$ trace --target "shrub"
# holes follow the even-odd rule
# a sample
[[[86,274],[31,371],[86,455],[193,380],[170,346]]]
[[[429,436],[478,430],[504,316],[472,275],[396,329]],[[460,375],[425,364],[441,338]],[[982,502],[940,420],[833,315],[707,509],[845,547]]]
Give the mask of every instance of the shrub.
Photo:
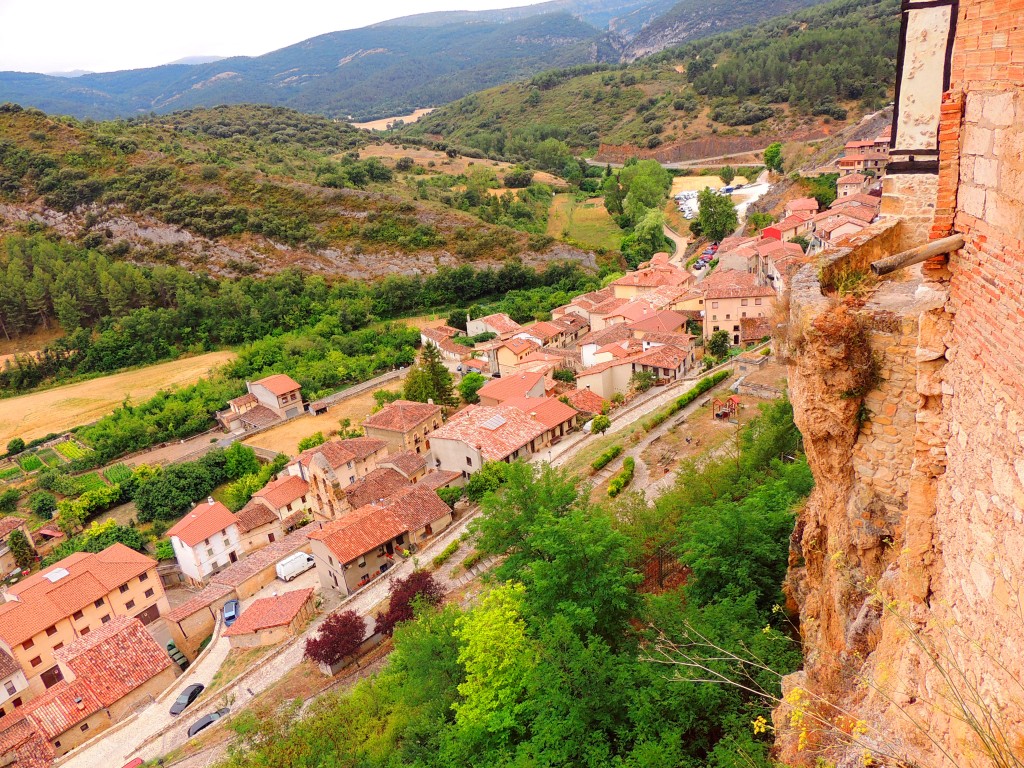
[[[15,489],[8,489],[0,493],[0,513],[7,514],[13,513],[16,510],[18,501],[20,497],[20,492]]]
[[[333,666],[356,652],[365,638],[366,630],[366,621],[351,609],[343,612],[330,615],[319,628],[317,635],[307,639],[304,655],[316,663]]]
[[[13,456],[19,453],[25,449],[25,442],[21,437],[15,437],[7,443],[7,456]]]
[[[478,563],[483,558],[484,554],[481,550],[476,550],[467,556],[467,557],[463,559],[462,564],[463,569],[468,570]]]
[[[564,368],[559,368],[554,371],[552,375],[555,380],[567,383],[573,383],[576,379],[576,374],[572,369]]]
[[[608,449],[599,456],[591,465],[592,469],[596,472],[602,469],[621,454],[623,449],[622,446],[615,445]]]
[[[28,506],[32,513],[43,519],[51,519],[57,508],[57,502],[54,495],[45,491],[37,491],[30,496],[28,500]]]
[[[311,448],[321,445],[326,442],[326,438],[323,433],[323,432],[319,431],[314,434],[300,440],[297,447],[299,452],[302,452]]]
[[[25,472],[32,472],[42,467],[43,465],[42,461],[35,454],[31,454],[22,457],[17,461]]]
[[[452,557],[458,550],[461,545],[460,541],[457,540],[452,542],[440,553],[432,559],[432,565],[435,569],[440,567]]]
[[[622,470],[613,477],[609,483],[608,491],[608,495],[613,498],[620,494],[624,488],[629,485],[633,478],[635,469],[635,459],[632,457],[628,457],[624,460]]]
[[[155,544],[154,555],[157,560],[168,560],[175,559],[175,554],[171,542],[167,539],[161,539]]]
[[[442,488],[438,489],[437,492],[440,498],[453,510],[456,503],[462,498],[465,493],[465,488],[461,486],[453,486],[455,487]]]
[[[606,415],[602,414],[595,417],[592,422],[591,428],[593,433],[598,434],[603,434],[610,427],[611,423],[610,419]]]
[[[390,636],[397,624],[413,619],[416,605],[436,605],[440,603],[444,592],[442,587],[428,571],[416,571],[406,578],[393,581],[390,588],[390,600],[388,610],[377,619],[377,630],[383,634]]]

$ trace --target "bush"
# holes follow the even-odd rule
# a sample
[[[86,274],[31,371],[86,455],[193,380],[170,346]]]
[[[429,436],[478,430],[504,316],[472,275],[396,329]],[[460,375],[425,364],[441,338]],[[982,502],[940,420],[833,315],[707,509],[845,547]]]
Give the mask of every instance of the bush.
[[[25,449],[25,442],[21,437],[15,437],[7,443],[7,456],[13,456],[19,453]]]
[[[602,469],[621,454],[623,449],[622,446],[615,445],[608,449],[599,456],[591,465],[592,469],[596,472]]]
[[[0,513],[7,514],[13,513],[16,510],[18,501],[20,497],[20,492],[15,489],[8,489],[0,493]]]
[[[465,493],[465,488],[461,486],[456,486],[445,488],[439,488],[437,492],[440,498],[453,510],[457,502],[462,498]]]
[[[170,560],[175,559],[175,554],[171,542],[167,539],[161,539],[155,544],[154,555],[157,560]]]
[[[389,607],[383,615],[378,616],[376,628],[382,634],[390,636],[397,624],[413,619],[416,605],[438,605],[444,594],[443,588],[428,571],[416,571],[404,579],[398,579],[392,582],[390,589]]]
[[[325,443],[326,439],[323,432],[319,431],[314,434],[300,440],[297,447],[299,452],[302,452]]]
[[[554,371],[552,375],[555,380],[567,383],[573,383],[576,379],[576,374],[572,369],[564,368],[559,368]]]
[[[23,470],[26,472],[32,472],[42,467],[43,465],[42,461],[35,454],[29,454],[19,459],[18,462]]]
[[[609,483],[608,491],[608,495],[613,498],[620,494],[624,488],[629,485],[633,478],[635,469],[635,459],[632,457],[628,457],[624,460],[622,470],[613,477]]]
[[[28,506],[32,513],[43,519],[52,519],[53,515],[57,508],[57,502],[54,495],[45,491],[37,491],[30,496],[28,500]]]
[[[452,542],[440,553],[432,559],[432,565],[435,569],[440,567],[452,557],[458,550],[461,545],[460,541],[457,540]]]
[[[500,461],[486,462],[478,472],[473,473],[465,486],[465,494],[470,501],[477,503],[488,493],[495,491],[503,485],[508,479],[510,465]]]
[[[329,667],[339,663],[356,652],[365,638],[366,630],[366,621],[351,609],[343,612],[330,615],[319,628],[316,636],[307,638],[304,655],[316,663],[325,665]]]
[[[603,434],[610,427],[611,423],[610,419],[606,415],[602,414],[595,417],[592,422],[591,429],[594,434]]]

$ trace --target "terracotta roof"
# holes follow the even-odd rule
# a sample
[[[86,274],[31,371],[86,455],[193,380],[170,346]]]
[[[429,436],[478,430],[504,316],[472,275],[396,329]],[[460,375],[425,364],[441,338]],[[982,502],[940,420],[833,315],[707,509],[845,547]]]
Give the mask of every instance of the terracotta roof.
[[[796,198],[785,203],[785,209],[792,212],[803,211],[817,212],[819,208],[819,202],[814,198]]]
[[[845,148],[848,149],[862,149],[874,146],[874,140],[869,139],[867,140],[852,140],[846,143]]]
[[[17,673],[20,669],[20,667],[10,654],[0,648],[0,678],[6,678]]]
[[[686,317],[670,310],[661,310],[643,319],[630,324],[629,327],[634,330],[662,332],[671,332],[685,326],[686,322]]]
[[[671,345],[684,350],[688,350],[692,347],[695,336],[684,332],[663,333],[657,332],[649,332],[644,335],[643,344],[666,345]]]
[[[252,383],[258,384],[265,388],[275,395],[279,396],[301,388],[299,383],[286,374],[275,374]]]
[[[432,490],[437,490],[462,477],[461,472],[440,470],[431,470],[417,482],[417,486],[421,488],[428,488]]]
[[[156,561],[117,542],[99,553],[76,553],[8,588],[8,594],[19,598],[0,604],[0,637],[13,647],[99,599],[130,580],[156,567]],[[62,570],[68,574],[60,577]]]
[[[275,510],[259,499],[253,497],[236,515],[236,521],[241,532],[247,533],[268,524],[276,523],[280,520]]]
[[[649,350],[645,353],[637,357],[634,362],[638,364],[667,369],[678,369],[683,365],[688,355],[688,352],[669,345],[660,345]]]
[[[543,374],[538,373],[524,372],[496,379],[491,379],[477,391],[479,396],[491,398],[500,402],[513,397],[523,397],[543,379]]]
[[[566,394],[567,399],[572,407],[579,411],[594,414],[601,414],[605,403],[604,399],[589,389],[574,389]]]
[[[502,460],[543,434],[548,428],[515,408],[501,405],[495,407],[481,406],[469,406],[458,413],[443,426],[432,433],[431,440],[446,439],[460,441],[477,448],[486,460]]]
[[[770,225],[770,228],[782,231],[795,228],[809,221],[812,217],[806,213],[800,212],[789,216],[774,224]]]
[[[859,185],[867,181],[867,177],[859,173],[852,173],[838,179],[836,184],[842,185],[855,184]]]
[[[553,429],[575,417],[577,413],[575,409],[553,397],[541,398],[522,397],[508,400],[503,404],[517,409],[544,425],[549,429]]]
[[[839,159],[839,163],[841,167],[844,163],[853,164],[867,160],[887,160],[888,156],[885,152],[879,152],[867,151],[859,154],[847,155]]]
[[[84,680],[78,679],[70,683],[62,681],[53,686],[38,697],[23,705],[23,713],[43,736],[51,741],[104,707],[90,685]]]
[[[471,368],[475,370],[483,370],[487,369],[489,365],[487,361],[474,358],[464,361],[463,365],[468,368]]]
[[[210,577],[211,583],[221,584],[236,588],[255,575],[267,568],[272,567],[281,559],[298,551],[306,545],[307,534],[319,527],[319,523],[312,523],[291,533],[279,540],[253,552],[247,553],[246,557]]]
[[[593,344],[600,346],[618,341],[623,341],[632,337],[632,331],[624,324],[618,324],[596,331],[592,331],[579,339],[577,342],[577,347]]]
[[[833,213],[815,224],[815,233],[824,235],[825,239],[830,239],[834,231],[845,225],[853,225],[863,229],[865,222],[845,214],[845,213]]]
[[[257,492],[253,494],[254,498],[263,499],[269,506],[275,510],[282,508],[295,501],[299,500],[308,493],[310,483],[295,475],[283,475],[277,479],[270,482]]]
[[[443,333],[435,329],[421,329],[421,340],[425,343],[430,343],[436,346],[440,349],[456,356],[470,353],[470,347],[469,347],[452,342],[450,337]]]
[[[753,242],[759,239],[755,236],[741,236],[734,235],[724,238],[719,245],[719,251],[724,252]]]
[[[422,469],[426,467],[426,455],[412,450],[408,450],[390,456],[385,460],[380,462],[381,466],[392,466],[407,477],[415,474]]]
[[[612,313],[628,301],[626,298],[611,298],[596,305],[591,309],[591,313],[594,314],[603,316]]]
[[[120,615],[81,638],[54,652],[55,658],[69,667],[77,678],[86,681],[103,706],[107,707],[124,697],[172,665],[172,660],[138,619]]]
[[[540,346],[537,342],[527,338],[513,337],[499,345],[499,348],[504,347],[510,350],[513,354],[518,355],[528,351],[540,348]]]
[[[425,421],[440,414],[442,408],[438,405],[399,399],[385,406],[379,411],[366,418],[363,422],[364,426],[400,433],[405,433],[415,428]]]
[[[629,339],[622,342],[613,342],[600,347],[596,350],[595,354],[610,354],[614,358],[623,358],[631,356],[643,348],[642,343],[636,339]]]
[[[177,537],[187,546],[192,547],[207,539],[211,536],[237,523],[235,516],[224,504],[211,499],[200,503],[166,532],[167,537]]]
[[[737,298],[774,296],[776,292],[770,287],[758,285],[755,276],[749,273],[732,270],[717,270],[710,275],[700,284],[707,300],[725,298]]]
[[[657,266],[628,273],[614,281],[612,285],[628,287],[653,288],[671,285],[681,285],[693,279],[692,275],[685,271],[673,267]]]
[[[635,322],[647,318],[656,311],[652,304],[645,300],[634,299],[627,302],[612,312],[608,314],[608,317],[623,317],[626,322]]]
[[[622,365],[631,365],[637,355],[631,355],[624,358],[603,362],[585,369],[577,374],[577,380],[595,374],[602,373],[606,370]]]
[[[567,329],[565,325],[556,320],[554,321],[540,321],[527,325],[522,328],[522,333],[528,333],[546,340],[565,333]]]
[[[387,499],[400,489],[410,485],[410,481],[401,473],[395,469],[388,467],[374,470],[345,488],[343,492],[350,505],[354,509],[378,501]]]
[[[258,399],[251,393],[247,393],[228,401],[229,405],[233,405],[239,407],[245,405],[258,403]]]
[[[239,420],[253,429],[259,429],[274,424],[281,420],[281,417],[271,409],[261,404],[259,404],[238,415]]]
[[[165,618],[173,622],[179,622],[208,607],[219,600],[234,592],[233,587],[222,584],[213,583],[205,587],[186,601],[165,614]]]
[[[27,521],[24,519],[11,514],[0,519],[0,540],[6,540],[7,536],[16,529],[25,525]]]
[[[336,469],[346,464],[350,461],[364,460],[376,452],[383,449],[387,446],[386,441],[375,438],[363,437],[329,441],[299,454],[295,461],[308,467],[313,459],[319,456],[331,469]]]
[[[444,324],[431,329],[438,333],[450,338],[460,335],[463,332],[458,329]]]
[[[263,598],[256,600],[243,611],[235,623],[222,633],[229,637],[253,633],[265,629],[289,625],[301,611],[314,592],[313,587],[286,592],[277,596]]]
[[[578,331],[588,326],[587,320],[581,316],[575,313],[570,313],[557,320],[565,327],[567,331],[572,332]]]
[[[771,335],[772,331],[772,327],[770,318],[764,317],[748,317],[740,319],[741,333],[741,341],[758,341]]]
[[[348,563],[384,544],[401,534],[416,530],[449,514],[451,510],[432,489],[417,484],[382,504],[368,504],[308,535],[310,539],[322,541],[341,563]]]
[[[863,193],[858,193],[841,198],[837,198],[828,208],[834,209],[857,204],[866,205],[878,209],[881,205],[881,198],[876,196]]]
[[[494,331],[500,335],[519,331],[521,326],[504,313],[496,313],[475,319],[476,322],[481,322],[494,329]]]

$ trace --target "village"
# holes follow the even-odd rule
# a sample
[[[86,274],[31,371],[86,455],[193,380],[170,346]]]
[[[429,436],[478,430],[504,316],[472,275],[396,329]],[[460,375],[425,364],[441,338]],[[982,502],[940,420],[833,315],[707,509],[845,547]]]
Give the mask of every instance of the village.
[[[186,724],[164,714],[177,692],[180,711],[192,705],[228,654],[272,648],[294,649],[330,611],[357,604],[372,623],[390,578],[420,568],[420,561],[461,545],[476,505],[464,495],[465,486],[491,464],[523,461],[562,463],[602,433],[653,412],[720,371],[740,374],[729,396],[714,397],[713,418],[736,421],[739,401],[782,396],[770,346],[778,305],[797,269],[877,219],[889,138],[885,135],[869,141],[850,142],[839,161],[838,198],[824,211],[813,197],[790,199],[779,221],[750,236],[731,235],[686,265],[683,254],[658,253],[638,268],[551,311],[549,319],[521,325],[503,313],[465,318],[464,328],[429,321],[419,329],[423,355],[440,363],[458,382],[474,381],[465,403],[418,402],[390,394],[356,426],[294,455],[236,512],[214,498],[197,499],[193,509],[166,531],[174,559],[160,561],[118,543],[95,553],[79,552],[30,575],[18,568],[8,542],[14,531],[40,551],[52,551],[63,535],[54,524],[31,533],[20,517],[3,518],[1,566],[8,581],[0,611],[0,752],[39,757],[39,765],[119,765],[136,754],[153,757],[182,740]],[[349,394],[308,402],[294,379],[280,374],[247,383],[247,392],[218,414],[220,448],[245,441],[280,426],[331,413]],[[230,710],[209,695],[195,711],[207,714],[192,726],[202,731]],[[285,455],[259,447],[261,462]]]

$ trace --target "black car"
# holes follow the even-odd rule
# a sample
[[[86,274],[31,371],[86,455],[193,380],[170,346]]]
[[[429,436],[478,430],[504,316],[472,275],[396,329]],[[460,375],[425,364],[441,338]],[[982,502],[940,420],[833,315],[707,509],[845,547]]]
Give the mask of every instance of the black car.
[[[201,731],[219,720],[229,714],[230,708],[222,708],[201,718],[188,728],[188,736],[192,737]]]
[[[205,686],[197,683],[186,687],[175,701],[170,710],[170,714],[177,715],[184,711],[187,707],[191,705],[204,689]]]

